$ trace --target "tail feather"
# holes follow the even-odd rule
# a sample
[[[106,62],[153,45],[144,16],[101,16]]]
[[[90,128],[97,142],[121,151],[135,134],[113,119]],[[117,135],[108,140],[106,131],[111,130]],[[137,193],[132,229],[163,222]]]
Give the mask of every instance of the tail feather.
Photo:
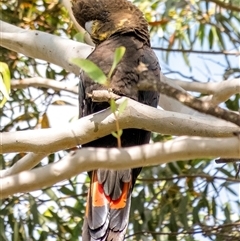
[[[113,199],[112,196],[106,195],[104,191],[104,184],[100,183],[98,180],[99,175],[97,173],[100,170],[92,172],[91,184],[90,189],[88,194],[88,198],[82,236],[83,241],[122,241],[124,238],[128,223],[130,209],[132,185],[131,178],[128,181],[130,182],[123,182],[123,180],[128,180],[123,176],[127,176],[122,171],[118,171],[121,173],[113,173],[118,178],[114,181],[116,186],[121,186],[121,191],[118,195],[118,199]],[[111,193],[116,197],[117,193],[107,190]],[[105,182],[107,186],[114,186],[107,184],[108,180],[106,178]],[[111,177],[109,180],[113,181]],[[116,182],[122,182],[120,183],[116,184]],[[126,170],[127,173],[130,170]],[[107,174],[102,174],[105,176]]]

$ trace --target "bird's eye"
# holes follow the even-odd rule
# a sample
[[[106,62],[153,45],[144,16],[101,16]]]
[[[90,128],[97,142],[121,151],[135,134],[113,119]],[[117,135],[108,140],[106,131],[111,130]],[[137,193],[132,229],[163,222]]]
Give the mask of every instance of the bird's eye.
[[[92,29],[93,21],[89,21],[85,23],[85,28],[87,32],[91,35],[92,31]]]

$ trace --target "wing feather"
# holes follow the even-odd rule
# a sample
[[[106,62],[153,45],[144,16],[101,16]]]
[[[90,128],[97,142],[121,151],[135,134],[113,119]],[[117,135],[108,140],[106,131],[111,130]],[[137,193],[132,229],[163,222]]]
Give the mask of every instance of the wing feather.
[[[137,177],[142,168],[136,168],[134,169],[119,170],[117,171],[100,169],[92,172],[91,182],[91,186],[88,199],[88,204],[84,224],[83,241],[91,240],[98,241],[122,241],[127,228],[131,201],[131,192]],[[129,34],[119,36],[115,36],[101,43],[89,57],[89,59],[98,65],[103,71],[107,75],[111,67],[115,49],[120,46],[126,46],[126,52],[123,58],[117,67],[111,79],[111,88],[116,94],[123,95],[136,100],[144,104],[157,107],[159,94],[153,91],[138,91],[137,86],[140,77],[136,70],[140,62],[146,64],[149,72],[155,76],[155,81],[160,81],[160,68],[156,57],[150,46],[144,44],[137,38]],[[108,103],[93,103],[90,98],[86,98],[86,94],[96,90],[106,88],[94,82],[83,73],[81,75],[82,82],[80,88],[83,92],[79,98],[80,104],[80,110],[83,116],[96,112],[109,107]],[[121,137],[121,143],[123,147],[145,144],[149,142],[150,138],[150,132],[144,130],[134,129],[125,129]],[[109,135],[86,144],[82,146],[99,147],[117,147],[117,139],[111,135]]]

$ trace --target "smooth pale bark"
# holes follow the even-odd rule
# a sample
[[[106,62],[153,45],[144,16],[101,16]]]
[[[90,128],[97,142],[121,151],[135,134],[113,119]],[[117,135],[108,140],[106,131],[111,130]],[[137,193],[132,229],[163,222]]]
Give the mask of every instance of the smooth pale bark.
[[[23,171],[29,170],[31,169],[40,163],[44,157],[45,157],[50,153],[34,153],[30,152],[32,153],[28,153],[14,164],[14,165],[7,169],[3,170],[0,171],[0,177],[4,177],[19,173]]]
[[[213,82],[215,83],[209,82],[205,83],[199,82],[190,82],[178,80],[176,80],[168,78],[168,83],[172,82],[181,87],[185,90],[188,91],[198,92],[204,94],[208,94],[210,95],[208,99],[209,100],[214,104],[217,105],[227,100],[232,96],[236,94],[240,93],[240,78],[236,78],[231,80],[227,80],[219,82]]]
[[[224,138],[180,137],[164,143],[157,143],[127,148],[113,148],[109,149],[103,148],[84,148],[78,151],[72,152],[59,161],[40,168],[37,168],[30,171],[25,171],[15,175],[6,177],[0,179],[1,189],[0,198],[2,199],[19,192],[27,192],[47,187],[52,185],[60,181],[71,178],[71,177],[83,172],[99,168],[114,169],[121,169],[153,165],[158,165],[180,160],[186,160],[198,158],[216,158],[220,156],[223,158],[240,158],[240,142],[238,137]]]
[[[78,145],[86,143],[110,133],[116,129],[114,116],[109,108],[103,111],[92,115],[87,116],[65,126],[66,127],[34,130],[0,133],[1,147],[0,153],[22,152],[49,153],[55,152],[63,149],[67,149]],[[124,97],[116,101],[117,104],[121,104],[126,98],[127,100],[127,106],[124,111],[119,117],[118,121],[121,129],[132,128],[145,129],[151,131],[160,133],[180,136],[181,135],[215,137],[229,137],[233,135],[233,132],[236,132],[240,130],[238,127],[233,124],[217,119],[207,119],[179,113],[165,111],[144,105],[128,98]]]
[[[85,58],[93,51],[94,47],[86,44],[81,43],[68,39],[52,35],[41,31],[33,30],[26,30],[7,23],[3,21],[0,21],[0,32],[1,40],[0,42],[1,46],[11,50],[25,55],[29,57],[41,59],[46,61],[60,66],[66,70],[75,73],[77,76],[79,73],[79,68],[71,63],[72,58]]]
[[[52,89],[56,91],[66,91],[74,94],[78,94],[78,87],[75,85],[70,85],[69,83],[56,81],[52,79],[50,79],[39,77],[35,77],[31,78],[27,78],[19,80],[11,80],[11,88],[14,89],[21,89],[31,87],[41,88]]]
[[[108,109],[96,114],[88,116],[60,128],[53,128],[38,130],[32,130],[19,132],[1,133],[1,153],[18,152],[32,152],[27,154],[10,168],[9,169],[0,171],[0,176],[3,177],[21,172],[22,171],[30,169],[37,165],[42,159],[50,153],[69,148],[86,143],[113,131],[115,131],[115,120],[112,112]],[[185,135],[217,137],[228,137],[232,136],[234,132],[240,131],[240,129],[233,124],[217,119],[215,121],[198,118],[178,113],[164,111],[143,105],[128,98],[128,103],[126,109],[120,116],[118,120],[121,128],[132,128],[130,127],[140,128],[144,127],[146,129],[164,134]],[[127,98],[122,98],[116,101],[119,105]]]

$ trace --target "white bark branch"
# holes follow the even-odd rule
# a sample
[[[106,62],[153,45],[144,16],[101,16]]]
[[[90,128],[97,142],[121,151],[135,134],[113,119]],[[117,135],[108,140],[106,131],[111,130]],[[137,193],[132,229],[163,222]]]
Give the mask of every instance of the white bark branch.
[[[73,58],[86,58],[93,50],[95,48],[89,45],[77,42],[72,40],[66,39],[46,33],[40,31],[32,30],[27,30],[14,26],[3,21],[0,21],[0,32],[1,40],[0,42],[1,46],[19,53],[21,53],[29,57],[41,59],[46,61],[60,66],[67,70],[76,74],[77,76],[79,73],[79,68],[71,63],[70,60]]]
[[[227,100],[232,96],[236,94],[240,93],[240,78],[232,79],[233,80],[228,80],[216,83],[209,83],[189,82],[179,80],[175,80],[170,78],[166,78],[168,79],[168,83],[173,82],[174,84],[179,86],[183,88],[184,90],[197,92],[205,94],[209,94],[212,96],[209,96],[208,100],[212,102],[215,106]]]
[[[165,110],[172,111],[180,113],[189,114],[193,116],[199,116],[203,117],[207,115],[200,113],[193,109],[170,97],[166,95],[161,94],[159,100],[159,106],[160,106]],[[168,78],[161,73],[160,79],[164,82],[175,88],[180,90],[186,92],[181,86],[177,85],[175,81],[172,79]]]
[[[55,80],[38,77],[35,77],[31,78],[27,78],[20,80],[11,80],[11,88],[15,88],[20,89],[24,88],[33,87],[39,88],[40,87],[50,89],[52,89],[56,91],[66,91],[71,93],[78,94],[78,87],[76,86],[70,85],[69,83],[56,81]]]
[[[110,133],[115,130],[115,119],[110,109],[107,109],[98,113],[87,116],[65,126],[60,128],[53,128],[37,130],[32,130],[12,132],[0,133],[0,140],[2,140],[0,153],[21,152],[29,152],[40,153],[38,152],[50,153],[69,148],[86,143]],[[232,133],[240,130],[236,125],[217,119],[198,118],[188,115],[160,110],[152,107],[147,106],[133,100],[129,99],[126,108],[119,118],[119,124],[121,129],[132,128],[144,129],[164,134],[179,135],[205,136],[210,137],[228,137],[233,135]],[[126,96],[116,101],[118,105],[126,99]]]
[[[29,170],[36,166],[42,159],[48,155],[48,153],[29,153],[27,154],[12,166],[9,169],[3,170],[0,171],[0,177],[4,177],[19,173],[26,170]]]
[[[236,90],[234,91],[233,89],[233,94],[237,89],[235,88],[239,88],[240,87],[239,83],[240,79],[238,78],[230,80],[226,80],[219,82],[209,82],[205,83],[199,82],[190,82],[184,81],[177,79],[168,78],[170,82],[173,82],[181,87],[187,91],[190,91],[197,92],[205,94],[210,94],[208,95],[214,94],[218,92],[218,88],[222,89],[220,90],[225,90],[226,87],[227,89],[230,84],[232,86],[229,88],[232,88]]]
[[[27,170],[32,168],[39,163],[44,156],[47,156],[48,153],[44,154],[45,153],[29,153],[21,159],[10,168],[7,170],[0,171],[0,176],[2,177],[18,173],[22,171]],[[226,134],[231,136],[233,131],[238,131],[237,130],[223,129],[230,132],[223,134],[224,137]],[[107,91],[107,96],[103,95],[103,93],[101,90],[101,97],[102,99],[104,97],[108,99],[110,95],[111,96],[107,90],[106,93]],[[193,134],[195,135],[197,134],[196,129],[196,127]],[[94,133],[91,135],[90,135],[93,139],[94,137]],[[187,129],[185,134],[189,134]],[[133,104],[134,107],[134,101],[131,101],[133,102],[129,104]],[[2,138],[6,139],[6,137],[2,136]],[[12,140],[9,140],[9,144],[11,141]],[[219,131],[217,135],[218,137],[219,133]],[[42,144],[40,143],[39,143],[40,146]],[[219,123],[219,119],[218,122],[216,123]],[[164,116],[161,117],[164,118]],[[37,145],[39,144],[38,143],[36,144]],[[227,127],[226,125],[225,128]],[[163,133],[163,128],[162,131]],[[221,133],[220,136],[222,135]],[[4,144],[3,142],[2,145]]]
[[[237,137],[225,138],[217,138],[181,137],[164,143],[158,143],[126,148],[117,149],[117,148],[106,149],[102,148],[84,148],[81,150],[71,153],[58,162],[50,164],[44,167],[34,169],[30,171],[25,171],[15,175],[6,177],[0,179],[1,189],[0,198],[2,199],[19,192],[27,192],[43,188],[69,178],[85,171],[93,170],[98,168],[113,169],[122,169],[153,165],[157,165],[172,162],[178,160],[186,160],[198,158],[214,158],[218,157],[227,158],[240,158],[240,141]]]

